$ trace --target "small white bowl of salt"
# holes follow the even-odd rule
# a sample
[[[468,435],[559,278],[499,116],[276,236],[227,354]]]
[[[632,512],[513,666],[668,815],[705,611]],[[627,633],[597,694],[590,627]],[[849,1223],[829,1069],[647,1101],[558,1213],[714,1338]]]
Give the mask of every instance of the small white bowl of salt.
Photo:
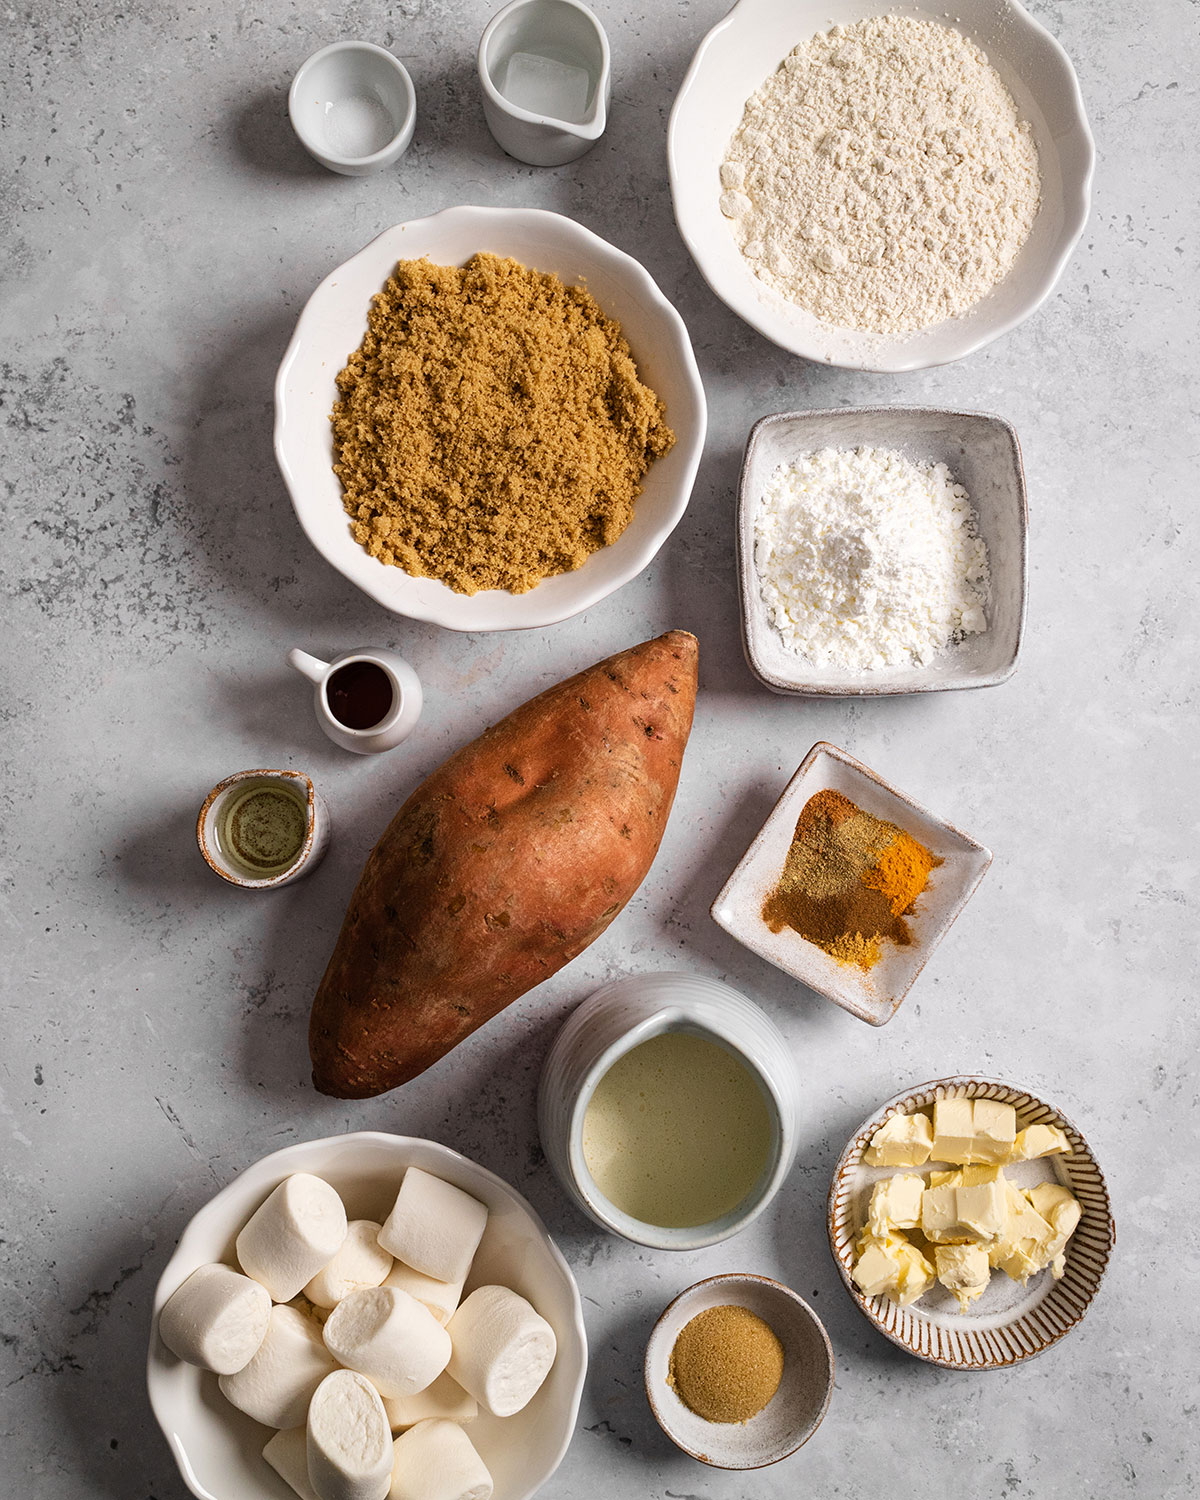
[[[312,157],[323,166],[342,175],[366,176],[394,164],[406,151],[412,139],[416,116],[416,97],[412,79],[401,62],[383,48],[367,42],[348,41],[331,44],[310,56],[297,72],[288,95],[289,117],[300,141]]]

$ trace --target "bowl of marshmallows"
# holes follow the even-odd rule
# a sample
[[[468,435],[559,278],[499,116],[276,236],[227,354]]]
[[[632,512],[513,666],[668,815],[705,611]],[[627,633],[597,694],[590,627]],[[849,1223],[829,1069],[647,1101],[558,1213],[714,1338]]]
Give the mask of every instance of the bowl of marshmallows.
[[[490,1500],[527,1500],[556,1469],[572,1436],[586,1369],[586,1342],[578,1290],[566,1263],[529,1204],[496,1176],[436,1142],[362,1131],[290,1147],[255,1163],[208,1203],[188,1225],[156,1291],[148,1364],[150,1401],[189,1489],[202,1500]]]

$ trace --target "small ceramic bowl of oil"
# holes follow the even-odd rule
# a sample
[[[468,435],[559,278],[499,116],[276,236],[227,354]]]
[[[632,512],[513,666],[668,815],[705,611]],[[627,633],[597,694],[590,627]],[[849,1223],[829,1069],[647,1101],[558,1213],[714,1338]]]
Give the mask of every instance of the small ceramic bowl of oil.
[[[271,889],[291,883],[314,870],[326,852],[331,832],[328,810],[308,775],[290,770],[255,769],[236,773],[215,786],[205,799],[197,821],[197,839],[202,856],[213,871],[230,884],[247,889]]]
[[[787,1045],[772,1020],[730,986],[703,976],[669,972],[628,976],[604,986],[574,1012],[555,1039],[544,1065],[539,1092],[539,1130],[546,1155],[569,1196],[599,1225],[634,1242],[658,1249],[694,1250],[727,1239],[751,1223],[775,1196],[795,1157],[798,1080]]]
[[[416,115],[416,96],[412,80],[402,63],[382,47],[357,40],[331,44],[309,57],[296,73],[288,97],[289,116],[300,142],[317,162],[340,175],[366,176],[392,165],[405,153],[413,137]]]

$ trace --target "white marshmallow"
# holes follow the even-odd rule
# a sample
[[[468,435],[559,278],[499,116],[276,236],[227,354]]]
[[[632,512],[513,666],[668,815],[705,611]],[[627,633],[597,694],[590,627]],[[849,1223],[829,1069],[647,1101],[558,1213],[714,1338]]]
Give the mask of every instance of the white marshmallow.
[[[465,1281],[487,1221],[487,1207],[462,1190],[418,1168],[410,1167],[406,1172],[394,1206],[378,1237],[382,1247],[408,1266],[438,1280],[451,1283]]]
[[[507,1417],[523,1409],[541,1386],[555,1359],[556,1339],[552,1327],[527,1300],[504,1286],[483,1286],[470,1293],[446,1327],[454,1348],[447,1372],[487,1410],[497,1417]]]
[[[331,1261],[308,1282],[304,1289],[305,1296],[317,1307],[331,1309],[351,1292],[381,1285],[393,1267],[393,1258],[378,1245],[379,1224],[369,1220],[350,1221],[345,1239]]]
[[[470,1440],[458,1425],[446,1420],[421,1421],[395,1440],[393,1470],[388,1500],[489,1500],[493,1493],[493,1482],[490,1474]]]
[[[271,1309],[271,1297],[259,1283],[222,1264],[211,1263],[198,1268],[177,1288],[161,1310],[158,1330],[165,1345],[183,1361],[220,1375],[231,1374],[243,1368],[260,1348],[267,1331]]]
[[[392,1437],[381,1398],[372,1383],[361,1375],[349,1370],[338,1370],[326,1377],[313,1396],[307,1418],[308,1477],[319,1500],[385,1500],[389,1490],[393,1463]]]
[[[402,1290],[383,1286],[350,1293],[330,1314],[323,1329],[326,1347],[341,1364],[368,1377],[384,1397],[410,1396],[430,1385],[445,1369],[451,1355],[451,1339],[425,1306]]]
[[[402,1262],[396,1260],[382,1284],[403,1290],[424,1304],[442,1326],[446,1325],[461,1300],[463,1282],[442,1282],[413,1269]]]
[[[264,1285],[278,1304],[291,1301],[315,1275],[330,1262],[346,1238],[347,1222],[344,1207],[336,1191],[320,1178],[307,1173],[296,1173],[284,1180],[250,1218],[236,1239],[237,1258],[244,1272]]]
[[[266,1426],[291,1429],[304,1423],[309,1402],[318,1385],[337,1365],[322,1341],[320,1327],[295,1308],[280,1304],[272,1308],[268,1330],[260,1349],[241,1371],[220,1377],[218,1384],[223,1394],[233,1405]]]
[[[412,1426],[421,1421],[438,1418],[464,1424],[474,1421],[478,1414],[478,1403],[447,1374],[443,1373],[427,1389],[410,1396],[384,1399],[384,1404],[392,1430],[397,1432]]]
[[[319,1500],[309,1481],[307,1451],[307,1430],[305,1426],[277,1431],[263,1448],[263,1458],[303,1500]]]
[[[323,1326],[329,1315],[330,1309],[316,1306],[301,1292],[286,1305],[293,1307],[318,1324],[318,1326]]]

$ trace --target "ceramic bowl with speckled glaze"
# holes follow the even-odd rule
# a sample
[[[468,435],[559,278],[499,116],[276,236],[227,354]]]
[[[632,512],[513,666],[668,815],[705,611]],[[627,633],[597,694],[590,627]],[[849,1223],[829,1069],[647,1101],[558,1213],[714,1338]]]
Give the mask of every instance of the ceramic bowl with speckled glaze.
[[[653,1413],[666,1435],[683,1451],[714,1468],[753,1469],[769,1466],[791,1455],[811,1438],[827,1411],[834,1385],[834,1359],[830,1341],[820,1320],[804,1300],[783,1284],[765,1276],[728,1274],[708,1278],[688,1288],[670,1303],[655,1325],[646,1349],[644,1372],[647,1397]],[[678,1335],[690,1320],[709,1309],[729,1305],[745,1307],[769,1325],[784,1347],[784,1368],[778,1390],[764,1409],[743,1423],[712,1423],[689,1409],[669,1382],[671,1354]]]
[[[1089,1146],[1077,1127],[1056,1107],[1026,1089],[978,1076],[958,1075],[924,1084],[888,1100],[854,1133],[835,1168],[828,1203],[828,1232],[831,1249],[846,1289],[864,1315],[887,1338],[916,1357],[947,1368],[968,1371],[1003,1369],[1044,1352],[1076,1328],[1093,1302],[1116,1239],[1106,1182]],[[1045,1269],[1023,1286],[994,1270],[987,1289],[965,1314],[959,1311],[951,1294],[937,1284],[917,1302],[903,1308],[884,1296],[866,1297],[852,1280],[855,1241],[864,1223],[873,1183],[898,1171],[927,1173],[939,1165],[931,1162],[920,1168],[873,1168],[862,1160],[875,1132],[889,1117],[928,1109],[942,1097],[984,1098],[1014,1105],[1019,1130],[1035,1123],[1055,1126],[1065,1132],[1072,1146],[1069,1153],[1005,1167],[1005,1174],[1023,1189],[1042,1181],[1056,1181],[1069,1188],[1081,1204],[1082,1219],[1066,1245],[1064,1274],[1058,1281]]]
[[[211,790],[203,803],[197,818],[197,841],[200,852],[210,869],[231,885],[248,890],[270,890],[289,884],[311,873],[320,863],[327,851],[331,835],[330,817],[327,805],[306,773],[285,769],[255,769],[236,773],[225,779]],[[246,867],[235,861],[223,846],[220,829],[223,812],[231,800],[260,783],[265,787],[281,784],[292,789],[305,803],[305,831],[303,840],[291,863],[279,873],[262,877],[248,875]]]

